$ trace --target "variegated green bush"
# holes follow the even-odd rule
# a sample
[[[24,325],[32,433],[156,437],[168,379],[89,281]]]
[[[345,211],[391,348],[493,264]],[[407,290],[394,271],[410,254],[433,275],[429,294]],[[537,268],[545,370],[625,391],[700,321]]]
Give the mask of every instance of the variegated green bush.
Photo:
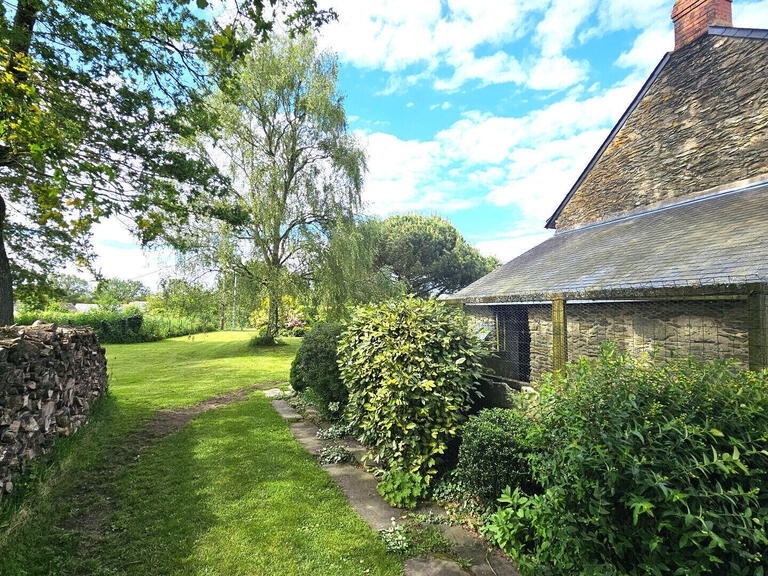
[[[369,451],[368,457],[383,469],[398,468],[423,475],[428,481],[437,471],[436,467],[450,440],[456,436],[475,396],[485,350],[469,328],[463,311],[437,301],[403,298],[358,308],[341,340],[338,353],[341,376],[349,391],[348,417]]]

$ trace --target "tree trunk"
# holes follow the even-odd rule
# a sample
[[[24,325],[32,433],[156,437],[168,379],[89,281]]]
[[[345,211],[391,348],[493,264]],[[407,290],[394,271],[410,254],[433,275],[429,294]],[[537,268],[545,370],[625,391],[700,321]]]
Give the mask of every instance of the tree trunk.
[[[220,310],[220,324],[219,328],[223,332],[225,325],[226,303],[222,300]]]
[[[5,245],[6,206],[3,198],[0,195],[0,326],[13,324],[13,289],[10,265],[10,262],[6,252]]]
[[[269,299],[268,320],[266,332],[266,337],[273,339],[277,337],[279,328],[279,307],[281,299],[281,296],[279,288],[279,283],[276,279],[269,284]]]

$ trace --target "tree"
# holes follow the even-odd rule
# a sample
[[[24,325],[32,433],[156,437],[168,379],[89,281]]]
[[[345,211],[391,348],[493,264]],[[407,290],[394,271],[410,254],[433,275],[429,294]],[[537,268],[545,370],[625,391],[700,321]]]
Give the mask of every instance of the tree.
[[[216,159],[231,178],[233,186],[224,202],[213,200],[214,212],[227,214],[233,235],[241,243],[233,255],[235,272],[261,283],[269,300],[269,315],[265,337],[274,339],[279,327],[279,305],[290,284],[308,276],[311,256],[327,245],[329,232],[339,218],[351,217],[359,208],[365,157],[347,129],[342,99],[337,90],[337,63],[334,56],[317,51],[315,39],[305,37],[300,39],[279,39],[256,46],[243,63],[233,81],[215,97],[214,104],[221,122],[221,129],[198,146],[209,158]]]
[[[74,303],[78,303],[90,301],[93,297],[93,291],[87,281],[74,275],[63,274],[57,275],[52,279],[51,283],[56,291],[57,296],[67,302]]]
[[[56,266],[71,260],[85,266],[91,258],[89,230],[94,223],[117,212],[131,217],[143,242],[161,233],[166,215],[182,217],[195,194],[222,189],[224,183],[213,166],[194,160],[174,142],[214,123],[216,118],[202,105],[214,85],[223,82],[256,39],[269,36],[276,21],[284,21],[291,30],[313,29],[334,16],[331,12],[317,10],[315,0],[242,0],[224,23],[203,0],[190,6],[185,0],[136,1],[132,0],[2,0],[0,7],[0,325],[12,323],[13,283],[33,285],[44,282]]]
[[[220,296],[217,289],[209,288],[198,282],[193,282],[180,278],[170,278],[161,280],[161,289],[157,295],[148,297],[148,309],[162,313],[180,316],[204,318],[213,322],[219,314]]]
[[[376,261],[377,267],[389,270],[394,278],[405,285],[408,292],[422,298],[435,297],[459,290],[498,267],[499,263],[495,257],[484,257],[472,246],[466,242],[458,231],[450,222],[437,216],[428,217],[412,214],[391,217],[383,221],[381,236],[378,246]]]
[[[347,219],[339,221],[332,232],[326,249],[315,259],[312,274],[312,298],[321,308],[323,317],[332,321],[346,320],[349,316],[351,306],[372,303],[407,294],[408,290],[403,283],[394,279],[390,271],[377,265],[377,253],[382,239],[383,223],[374,217],[356,220]]]
[[[114,307],[120,304],[125,304],[131,301],[144,299],[150,294],[150,290],[142,282],[135,280],[126,280],[114,278],[102,280],[97,287],[95,295],[100,305],[106,307]]]

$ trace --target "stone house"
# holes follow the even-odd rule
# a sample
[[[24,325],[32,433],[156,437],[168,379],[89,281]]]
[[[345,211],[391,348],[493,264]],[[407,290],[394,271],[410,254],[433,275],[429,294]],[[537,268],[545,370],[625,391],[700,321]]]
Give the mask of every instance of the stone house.
[[[449,298],[465,307],[496,351],[492,365],[499,378],[519,382],[534,382],[545,372],[564,368],[566,360],[597,354],[603,342],[614,341],[621,351],[731,358],[753,369],[768,367],[768,314],[765,302],[768,282],[768,31],[731,27],[731,0],[678,0],[672,13],[676,39],[675,50],[664,57],[547,223],[556,235]]]

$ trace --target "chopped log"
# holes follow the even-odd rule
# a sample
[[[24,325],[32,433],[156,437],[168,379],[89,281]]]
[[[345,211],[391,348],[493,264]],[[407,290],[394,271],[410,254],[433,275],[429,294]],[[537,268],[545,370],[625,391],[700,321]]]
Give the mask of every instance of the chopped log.
[[[0,498],[13,489],[13,480],[29,461],[49,452],[57,436],[73,434],[87,419],[93,405],[107,390],[106,355],[93,331],[83,327],[61,327],[37,321],[31,326],[0,326]]]

